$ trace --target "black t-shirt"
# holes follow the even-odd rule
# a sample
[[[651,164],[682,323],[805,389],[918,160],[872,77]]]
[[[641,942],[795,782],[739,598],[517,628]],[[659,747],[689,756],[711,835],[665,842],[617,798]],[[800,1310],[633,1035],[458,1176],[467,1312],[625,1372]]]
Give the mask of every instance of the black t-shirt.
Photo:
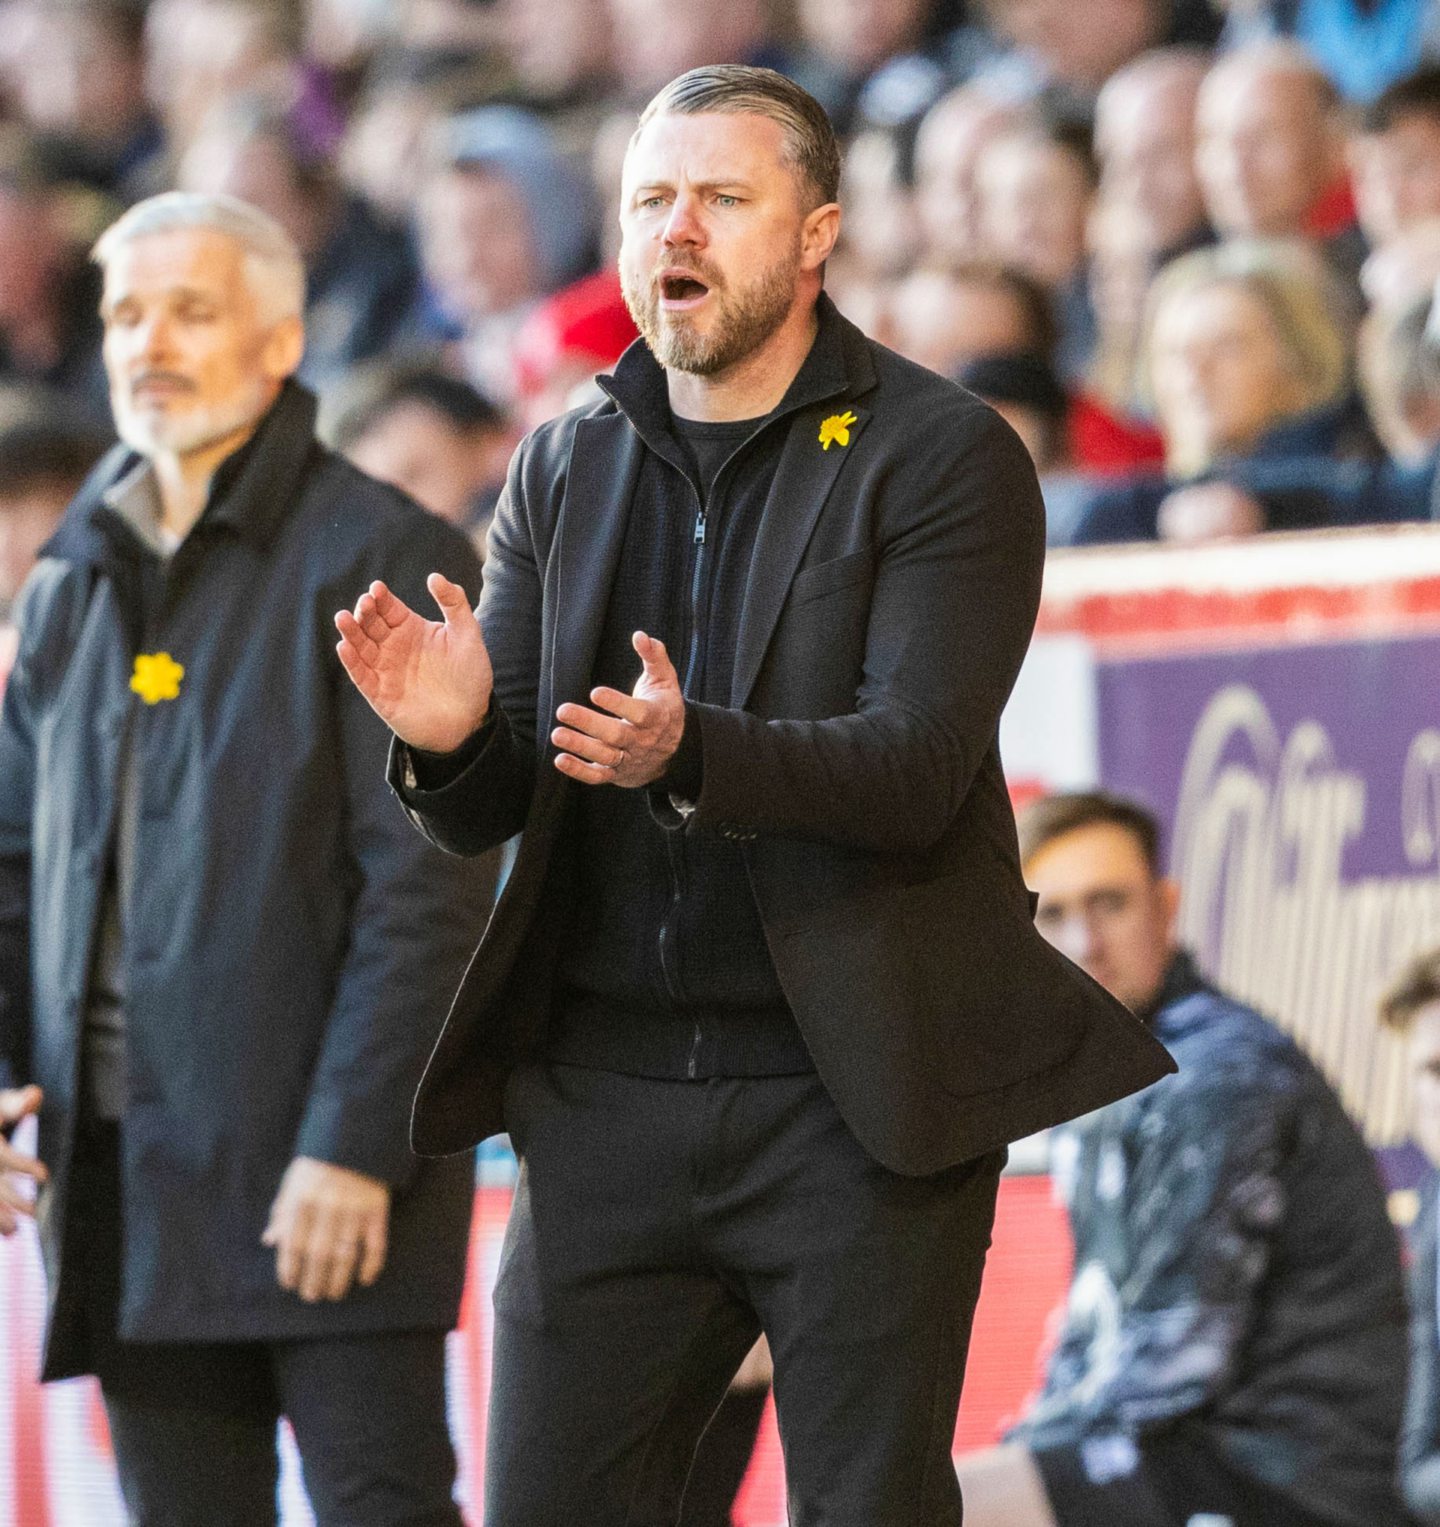
[[[708,501],[716,476],[725,462],[761,425],[764,416],[738,421],[715,422],[686,419],[672,414],[672,429],[678,441],[686,448],[694,462],[698,479],[704,498]]]

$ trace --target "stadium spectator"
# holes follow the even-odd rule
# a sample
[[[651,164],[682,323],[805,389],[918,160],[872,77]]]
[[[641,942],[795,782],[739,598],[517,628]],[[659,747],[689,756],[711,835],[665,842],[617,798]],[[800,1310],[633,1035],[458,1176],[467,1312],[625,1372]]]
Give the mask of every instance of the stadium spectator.
[[[1082,5],[1070,0],[984,0],[984,11],[998,36],[1013,50],[979,72],[977,77],[1018,98],[1039,99],[1059,118],[1089,122],[1099,90],[1120,67],[1166,40],[1171,17],[1169,0],[1089,0]]]
[[[262,99],[240,98],[216,110],[191,143],[179,165],[178,184],[181,190],[232,195],[264,210],[285,229],[301,252],[307,270],[306,349],[299,376],[308,385],[321,389],[354,364],[382,353],[403,323],[415,300],[419,272],[406,234],[379,222],[362,199],[346,191],[335,176],[330,158],[316,153],[288,112]]]
[[[1406,1504],[1419,1527],[1440,1527],[1440,1326],[1437,1322],[1437,1303],[1440,1299],[1440,1260],[1437,1256],[1437,1238],[1440,1234],[1440,1131],[1440,952],[1430,949],[1411,958],[1382,998],[1379,1011],[1383,1025],[1403,1042],[1410,1085],[1411,1134],[1432,1167],[1420,1190],[1420,1207],[1410,1231],[1411,1258],[1410,1281],[1411,1357],[1407,1405],[1401,1453],[1401,1477]]]
[[[951,91],[932,106],[919,124],[914,151],[914,172],[917,210],[929,260],[943,265],[977,259],[982,254],[977,222],[975,169],[988,143],[1021,125],[1023,115],[1014,104],[1002,100],[978,84],[966,84]]]
[[[1326,271],[1304,246],[1254,242],[1198,250],[1166,267],[1152,287],[1145,355],[1156,413],[1167,442],[1167,464],[1173,476],[1193,476],[1228,457],[1258,454],[1339,455],[1343,406],[1350,377],[1349,350],[1351,334],[1343,319],[1344,305]]]
[[[39,550],[56,527],[64,509],[109,443],[108,437],[75,411],[63,397],[27,388],[0,395],[0,622],[8,619],[19,591],[35,562]]]
[[[382,569],[418,594],[432,568],[449,566],[477,593],[478,566],[462,536],[318,446],[312,396],[290,380],[302,348],[302,262],[280,227],[244,203],[169,195],[138,204],[98,245],[115,418],[125,444],[75,503],[21,601],[21,645],[0,718],[0,1087],[0,1125],[39,1113],[38,1162],[0,1142],[0,1232],[15,1230],[14,1173],[46,1177],[37,1211],[50,1288],[42,1377],[97,1374],[131,1520],[245,1527],[276,1521],[278,1416],[289,1415],[320,1524],[418,1520],[461,1527],[445,1408],[445,1334],[458,1316],[474,1181],[469,1160],[417,1162],[408,1145],[409,1103],[449,992],[488,906],[491,872],[429,851],[396,813],[383,780],[388,733],[337,678],[326,616],[337,589]]]
[[[72,224],[72,205],[65,185],[56,178],[54,169],[21,132],[0,130],[0,382],[46,385],[66,393],[91,412],[98,424],[108,419],[105,382],[99,355],[98,282]]]
[[[1351,138],[1349,153],[1359,223],[1371,248],[1382,247],[1424,221],[1440,218],[1440,66],[1431,66],[1392,85],[1363,113],[1358,131]]]
[[[1076,528],[1076,539],[1085,543],[1154,539],[1161,505],[1173,490],[1215,473],[1243,483],[1245,465],[1307,458],[1328,460],[1373,451],[1374,439],[1357,410],[1351,390],[1350,339],[1334,277],[1319,255],[1304,245],[1279,241],[1240,241],[1194,251],[1167,266],[1153,285],[1143,350],[1149,390],[1166,447],[1166,476],[1101,489]],[[1275,502],[1275,529],[1284,523],[1284,504]]]
[[[787,71],[822,103],[839,133],[853,130],[855,109],[869,80],[879,72],[924,53],[935,8],[933,0],[799,0],[796,7],[799,41]]]
[[[722,5],[710,0],[598,0],[609,8],[614,40],[614,59],[626,97],[641,103],[671,79],[692,68],[715,63],[757,64],[778,67],[788,62],[771,35],[769,8],[762,0],[726,0]]]
[[[1361,290],[1371,309],[1397,312],[1430,294],[1440,276],[1440,216],[1417,222],[1373,251],[1364,262],[1360,274]]]
[[[992,406],[1019,435],[1037,469],[1043,488],[1046,475],[1068,467],[1067,423],[1068,398],[1057,374],[1045,357],[1024,351],[976,357],[961,368],[955,379]]]
[[[1364,254],[1364,241],[1355,225],[1344,160],[1344,143],[1339,98],[1329,79],[1302,48],[1290,42],[1259,43],[1222,57],[1208,73],[1199,93],[1197,167],[1211,224],[1222,237],[1311,237],[1323,240],[1328,254],[1345,277],[1354,277]]]
[[[22,121],[46,137],[63,157],[66,174],[129,201],[156,186],[163,140],[145,95],[144,4],[138,0],[11,0],[5,11],[5,86]]]
[[[333,419],[324,420],[323,432],[334,448],[371,476],[400,488],[431,512],[468,532],[482,552],[484,534],[505,479],[506,470],[520,433],[506,414],[469,384],[434,366],[381,361],[356,371],[337,392]]]
[[[607,269],[565,288],[543,301],[529,316],[517,337],[515,355],[522,425],[527,431],[568,410],[601,370],[609,370],[639,334],[624,300],[618,275]]]
[[[901,276],[912,267],[920,251],[920,230],[917,218],[914,193],[902,166],[902,147],[897,133],[873,127],[852,137],[843,159],[842,190],[848,214],[837,258],[871,279],[882,281]]]
[[[0,396],[0,693],[4,688],[15,653],[18,633],[11,619],[14,603],[42,548],[57,526],[64,509],[109,442],[83,415],[78,414],[63,396],[23,388]]]
[[[979,236],[986,256],[1028,274],[1050,293],[1060,332],[1057,363],[1066,379],[1082,375],[1093,353],[1095,335],[1086,277],[1086,229],[1096,190],[1096,169],[1086,136],[1061,129],[1047,130],[1037,126],[1003,135],[987,146],[976,168],[976,187]]]
[[[1290,1039],[1252,1010],[1207,984],[1174,935],[1179,888],[1161,872],[1158,825],[1142,807],[1111,795],[1081,794],[1044,798],[1021,817],[1021,862],[1038,897],[1037,924],[1048,939],[1141,1016],[1177,1058],[1179,1073],[1054,1133],[1052,1168],[1068,1208],[1076,1251],[1063,1321],[1040,1394],[1002,1447],[960,1461],[968,1527],[1180,1527],[1210,1519],[1246,1527],[1376,1527],[1401,1521],[1395,1469],[1405,1378],[1405,1305],[1398,1250],[1373,1156],[1327,1082]]]
[[[1026,353],[1051,359],[1058,339],[1055,320],[1046,291],[1025,274],[995,263],[975,261],[953,268],[923,267],[898,283],[890,300],[891,337],[895,347],[906,357],[952,378],[972,361],[988,355]]]
[[[1090,304],[1095,318],[1095,346],[1084,376],[1072,391],[1072,451],[1079,468],[1102,475],[1116,475],[1164,463],[1164,441],[1150,416],[1150,405],[1141,388],[1141,349],[1146,301],[1157,263],[1151,224],[1130,202],[1102,195],[1092,212],[1087,229]]]
[[[1075,471],[1071,455],[1070,400],[1053,365],[1042,354],[1020,351],[978,357],[963,365],[955,379],[997,410],[1022,439],[1036,467],[1045,504],[1047,543],[1067,544],[1071,538],[1075,521],[1088,503],[1091,489],[1088,479]]]
[[[1369,314],[1362,329],[1360,347],[1360,377],[1367,410],[1391,459],[1404,467],[1419,468],[1429,464],[1440,446],[1440,347],[1430,327],[1435,303],[1428,293],[1406,307],[1395,310],[1380,308]]]
[[[568,155],[581,160],[589,151],[597,129],[612,109],[616,85],[608,7],[596,0],[499,0],[496,9],[503,55],[509,71],[504,94],[542,115],[555,135],[557,145]]]
[[[173,156],[181,156],[216,105],[238,97],[266,97],[286,109],[296,106],[306,92],[301,53],[304,29],[303,10],[283,0],[151,0],[146,16],[147,92],[153,108],[163,122],[169,149]],[[333,121],[311,121],[324,144]]]
[[[364,199],[376,215],[393,226],[408,228],[415,208],[417,190],[429,172],[431,150],[441,122],[452,116],[461,102],[468,105],[472,96],[486,97],[497,88],[498,74],[483,61],[453,60],[422,53],[399,53],[382,57],[368,70],[337,150],[337,172],[349,189]]]
[[[1228,13],[1221,45],[1236,47],[1267,38],[1290,37],[1303,44],[1348,99],[1371,101],[1393,82],[1440,54],[1440,12],[1426,0],[1324,0],[1321,4],[1299,0],[1215,0],[1219,9]]]
[[[464,371],[481,391],[507,405],[516,392],[513,349],[517,331],[538,300],[585,271],[593,258],[593,234],[585,185],[557,152],[548,131],[538,118],[516,108],[491,105],[450,118],[439,135],[438,156],[421,191],[417,210],[423,268],[428,290],[416,326],[420,336],[454,342]]]
[[[1094,145],[1099,164],[1101,196],[1107,203],[1126,209],[1136,221],[1138,231],[1148,243],[1156,266],[1208,239],[1210,232],[1196,168],[1196,112],[1200,87],[1209,66],[1207,54],[1197,49],[1172,48],[1150,51],[1110,76],[1097,99]]]

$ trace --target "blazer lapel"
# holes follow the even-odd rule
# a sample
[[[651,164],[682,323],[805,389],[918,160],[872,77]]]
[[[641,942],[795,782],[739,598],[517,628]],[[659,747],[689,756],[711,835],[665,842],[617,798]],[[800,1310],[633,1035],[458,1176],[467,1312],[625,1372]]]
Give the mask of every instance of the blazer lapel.
[[[730,706],[741,709],[748,701],[788,592],[817,520],[845,460],[871,413],[841,397],[801,408],[792,421],[756,536],[739,624]]]
[[[617,412],[583,419],[577,425],[571,453],[567,486],[545,581],[546,622],[543,634],[542,679],[539,691],[539,737],[548,738],[558,703],[584,700],[590,687],[593,667],[644,449],[628,420]]]

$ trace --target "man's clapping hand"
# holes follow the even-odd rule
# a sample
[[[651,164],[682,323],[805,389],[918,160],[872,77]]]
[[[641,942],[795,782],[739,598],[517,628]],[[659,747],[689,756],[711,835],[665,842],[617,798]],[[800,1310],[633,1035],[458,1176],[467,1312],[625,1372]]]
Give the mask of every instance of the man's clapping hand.
[[[48,1174],[43,1164],[36,1159],[14,1148],[5,1137],[0,1136],[0,1234],[9,1236],[17,1229],[20,1216],[33,1217],[33,1190],[47,1180]],[[17,1089],[0,1089],[0,1128],[8,1130],[26,1117],[38,1113],[42,1100],[41,1089],[35,1085]],[[34,1186],[28,1189],[23,1184],[27,1181]]]
[[[608,687],[598,687],[589,694],[595,709],[566,702],[555,712],[559,724],[551,733],[551,741],[562,750],[555,759],[557,769],[584,784],[611,784],[633,789],[650,785],[663,775],[680,744],[685,722],[685,704],[677,674],[662,642],[639,631],[631,639],[644,667],[631,695]]]
[[[478,621],[462,588],[434,572],[426,584],[443,617],[439,623],[422,618],[378,580],[361,596],[353,611],[340,611],[334,619],[341,638],[336,650],[347,673],[374,710],[401,740],[426,752],[453,752],[481,726],[490,707],[494,675]],[[581,783],[640,788],[662,777],[679,745],[685,722],[685,706],[679,679],[662,642],[640,631],[632,639],[643,669],[631,695],[605,686],[591,690],[592,708],[568,702],[558,707],[552,740],[559,750],[555,767]]]
[[[368,1287],[378,1279],[387,1255],[390,1188],[383,1181],[333,1164],[299,1156],[289,1165],[273,1204],[261,1242],[277,1251],[277,1282],[309,1302],[343,1299],[355,1282]]]
[[[426,584],[443,617],[439,623],[422,618],[379,581],[372,583],[353,609],[336,614],[335,623],[342,637],[336,650],[348,674],[374,710],[402,741],[422,750],[440,753],[456,750],[482,724],[489,707],[494,678],[480,627],[463,588],[434,572]]]

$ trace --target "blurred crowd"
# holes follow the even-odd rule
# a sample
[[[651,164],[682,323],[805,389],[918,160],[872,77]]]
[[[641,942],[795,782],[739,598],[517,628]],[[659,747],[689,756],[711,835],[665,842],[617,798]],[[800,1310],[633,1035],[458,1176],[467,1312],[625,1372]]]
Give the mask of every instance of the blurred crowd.
[[[844,233],[827,282],[840,308],[878,339],[975,390],[1007,415],[1032,451],[1045,488],[1051,544],[1207,539],[1306,526],[1429,518],[1440,424],[1440,314],[1432,315],[1440,258],[1440,5],[1422,0],[747,0],[117,0],[0,0],[0,608],[109,430],[90,243],[123,206],[165,187],[233,193],[266,209],[292,234],[308,262],[307,352],[301,378],[320,393],[327,436],[360,464],[480,534],[519,435],[580,399],[635,335],[614,274],[620,165],[638,108],[669,78],[702,62],[769,63],[821,98],[845,136]]]

